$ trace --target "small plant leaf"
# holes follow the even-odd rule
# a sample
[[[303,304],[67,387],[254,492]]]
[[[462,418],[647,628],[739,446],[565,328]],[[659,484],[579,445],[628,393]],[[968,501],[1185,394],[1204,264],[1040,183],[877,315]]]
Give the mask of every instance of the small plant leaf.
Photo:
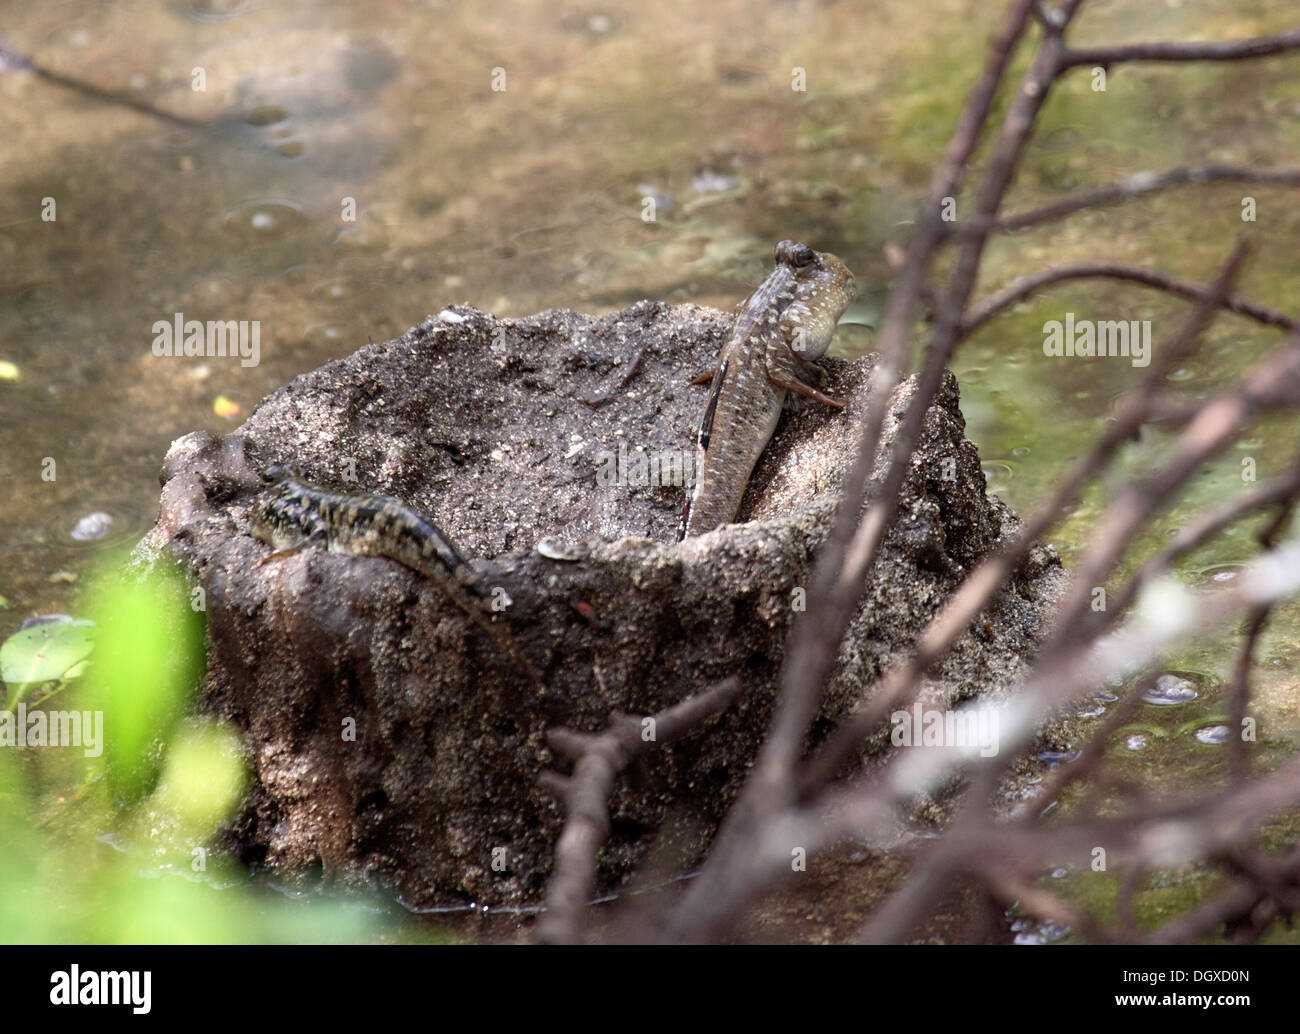
[[[59,681],[78,676],[84,671],[93,646],[93,625],[81,622],[58,622],[38,625],[17,632],[0,645],[0,678],[15,692],[14,703],[30,686],[52,681]]]

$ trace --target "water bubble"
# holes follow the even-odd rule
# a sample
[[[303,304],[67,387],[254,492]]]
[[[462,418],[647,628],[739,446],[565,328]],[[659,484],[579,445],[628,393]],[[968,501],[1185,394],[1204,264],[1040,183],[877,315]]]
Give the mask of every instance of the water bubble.
[[[1233,585],[1246,570],[1245,564],[1230,563],[1216,565],[1198,570],[1193,573],[1193,583],[1196,587],[1204,589],[1215,589]]]
[[[1190,679],[1171,673],[1165,673],[1158,676],[1153,683],[1142,691],[1141,698],[1144,702],[1159,706],[1173,706],[1183,704],[1195,699],[1199,696],[1199,691]]]
[[[335,233],[333,243],[342,249],[358,253],[365,252],[381,252],[389,246],[383,225],[373,220],[367,219],[361,222],[341,227]]]
[[[313,296],[328,299],[340,299],[348,297],[355,292],[356,286],[352,281],[342,277],[333,277],[321,281],[313,285],[311,291]]]
[[[1231,734],[1230,728],[1226,725],[1218,724],[1199,728],[1194,734],[1196,739],[1203,744],[1216,745],[1227,742]]]
[[[1047,920],[1040,923],[1024,923],[1013,939],[1015,944],[1024,945],[1041,945],[1062,939],[1070,933],[1070,928],[1064,924],[1051,920]],[[1013,931],[1017,925],[1013,924]]]
[[[109,533],[113,522],[113,517],[108,513],[97,511],[81,518],[69,533],[75,541],[92,541],[102,538]]]
[[[1125,742],[1126,749],[1132,751],[1138,751],[1146,749],[1149,744],[1146,734],[1140,733],[1134,733],[1127,736]]]
[[[246,203],[229,212],[225,219],[225,225],[250,240],[265,240],[282,236],[304,224],[307,219],[301,206],[291,201],[278,199],[265,199]]]
[[[1005,493],[1008,488],[1008,482],[1015,477],[1015,469],[1011,464],[1001,461],[986,461],[981,463],[981,468],[985,481],[987,491],[994,494]]]

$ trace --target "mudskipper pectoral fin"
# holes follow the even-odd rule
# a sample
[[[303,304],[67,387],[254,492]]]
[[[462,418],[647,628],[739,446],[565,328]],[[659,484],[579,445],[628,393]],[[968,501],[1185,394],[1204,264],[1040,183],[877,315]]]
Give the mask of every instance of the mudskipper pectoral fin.
[[[805,382],[817,387],[821,387],[826,375],[825,369],[815,362],[810,361],[794,352],[794,357],[796,368],[796,375]]]
[[[260,566],[287,558],[299,552],[306,547],[307,543],[305,540],[290,547],[273,551],[260,560],[258,566]]]
[[[828,396],[801,380],[796,376],[780,371],[768,370],[769,379],[776,387],[786,389],[815,400],[838,409],[845,408],[846,403]]]
[[[710,394],[700,425],[697,438],[697,445],[701,451],[707,451],[711,437],[713,423],[729,365],[729,360],[722,363],[714,377]]]

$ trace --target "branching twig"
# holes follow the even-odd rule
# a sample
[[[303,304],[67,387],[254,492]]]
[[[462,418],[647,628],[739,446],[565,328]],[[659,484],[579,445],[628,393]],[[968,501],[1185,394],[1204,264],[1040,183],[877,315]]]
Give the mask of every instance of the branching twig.
[[[551,943],[574,943],[578,938],[580,912],[591,896],[599,852],[609,834],[608,800],[616,778],[647,746],[663,745],[696,728],[731,705],[741,686],[734,676],[693,697],[669,707],[648,720],[631,717],[616,718],[604,733],[589,734],[554,728],[547,736],[553,750],[576,763],[569,778],[550,771],[542,774],[543,784],[566,802],[569,816],[556,848],[555,866],[546,897],[546,910],[535,927],[536,940]],[[646,729],[654,730],[648,739]]]
[[[918,925],[955,878],[974,879],[981,898],[1019,899],[1025,909],[1073,926],[1095,941],[1141,938],[1130,906],[1143,874],[1176,858],[1224,861],[1239,879],[1216,899],[1144,939],[1189,939],[1225,922],[1236,936],[1251,937],[1299,902],[1297,848],[1275,862],[1242,850],[1269,815],[1300,803],[1300,760],[1249,780],[1242,747],[1234,746],[1234,784],[1226,791],[1175,803],[1154,802],[1108,775],[1103,763],[1107,741],[1138,705],[1136,691],[1119,703],[1074,763],[1054,774],[1017,822],[994,821],[987,808],[1006,772],[1045,718],[1106,680],[1158,665],[1177,638],[1249,613],[1248,630],[1233,678],[1232,720],[1244,716],[1253,646],[1274,601],[1300,590],[1300,546],[1275,547],[1283,513],[1264,530],[1262,555],[1234,585],[1214,594],[1185,594],[1167,614],[1129,605],[1184,554],[1241,517],[1271,505],[1289,506],[1300,493],[1300,461],[1289,475],[1194,519],[1128,582],[1102,617],[1091,615],[1091,595],[1152,520],[1259,412],[1300,404],[1300,321],[1230,292],[1246,250],[1239,245],[1212,287],[1188,283],[1159,272],[1111,263],[1083,263],[1040,271],[971,306],[988,236],[1183,184],[1214,181],[1294,184],[1300,173],[1206,164],[1132,177],[1008,217],[999,215],[1039,115],[1056,81],[1072,67],[1138,61],[1230,61],[1300,50],[1300,30],[1234,43],[1167,43],[1071,48],[1064,37],[1083,0],[1014,0],[933,180],[929,199],[885,307],[866,410],[856,431],[861,448],[842,485],[837,521],[813,570],[806,615],[795,621],[781,671],[773,723],[748,780],[713,844],[710,856],[656,932],[680,941],[715,940],[735,926],[747,904],[789,876],[792,847],[815,855],[850,837],[878,841],[887,830],[898,831],[914,868],[859,932],[864,941],[898,941]],[[911,657],[889,669],[855,712],[802,764],[805,741],[886,530],[890,527],[916,443],[953,351],[970,332],[1046,285],[1085,277],[1136,282],[1193,301],[1196,309],[1154,354],[1143,381],[1127,396],[1092,451],[1061,480],[1049,500],[999,554],[984,559],[925,627]],[[1022,564],[1032,547],[1143,424],[1170,411],[1162,392],[1170,371],[1192,353],[1219,308],[1294,334],[1239,381],[1184,415],[1169,459],[1154,474],[1123,486],[1107,508],[1028,677],[998,710],[1001,754],[993,759],[923,746],[903,751],[878,766],[839,779],[893,708],[910,696]],[[616,725],[600,737],[559,738],[556,744],[579,758],[573,778],[558,785],[571,804],[551,887],[550,940],[574,940],[608,822],[607,799],[615,777],[630,757],[629,727]],[[1112,929],[1033,884],[1054,857],[1085,854],[1099,844],[1127,867],[1119,925]],[[918,380],[888,453],[878,454],[888,401],[905,373],[909,339],[940,249],[947,242],[956,248],[947,281],[933,296],[933,325]],[[945,200],[957,197],[1017,48],[1039,26],[1035,54],[1008,103],[967,218],[955,232],[940,216]],[[937,793],[962,772],[971,780],[964,800],[939,838],[906,840],[907,803],[918,792]],[[1079,778],[1123,794],[1125,811],[1100,817],[1082,808],[1066,822],[1039,822],[1040,806]]]
[[[844,482],[835,526],[813,570],[809,599],[822,602],[794,624],[783,667],[776,716],[741,796],[716,837],[711,856],[676,910],[677,919],[685,926],[698,901],[707,901],[718,881],[738,879],[735,870],[753,862],[746,845],[794,797],[793,770],[803,746],[805,733],[862,586],[842,578],[845,557],[856,528],[890,396],[900,379],[906,360],[909,334],[926,278],[936,253],[946,235],[941,214],[943,199],[958,193],[970,158],[975,150],[1016,47],[1028,29],[1033,0],[1014,0],[934,178],[929,201],[884,309],[878,341],[881,358],[873,370],[866,412],[858,434],[861,446]]]
[[[805,794],[833,776],[858,747],[911,690],[928,669],[942,657],[1019,564],[1033,544],[1052,526],[1090,478],[1105,467],[1118,449],[1144,421],[1152,399],[1168,370],[1191,350],[1214,307],[1214,299],[1222,295],[1244,256],[1244,246],[1237,246],[1216,286],[1214,298],[1204,300],[1167,345],[1161,348],[1138,389],[1127,400],[1088,457],[1063,479],[1050,501],[1033,516],[1010,545],[1000,553],[983,561],[954,593],[920,635],[914,655],[908,662],[889,671],[872,693],[868,705],[840,726],[809,764],[802,784]]]
[[[1156,578],[1171,570],[1175,562],[1239,519],[1254,512],[1288,500],[1300,493],[1300,463],[1296,463],[1289,473],[1235,499],[1198,515],[1180,529],[1175,538],[1142,566],[1121,591],[1112,596],[1106,612],[1111,622],[1125,612],[1141,590]]]
[[[1050,284],[1077,279],[1102,278],[1135,282],[1191,300],[1203,302],[1211,297],[1211,289],[1183,281],[1152,270],[1112,263],[1080,263],[1052,268],[1022,277],[1009,287],[986,298],[969,313],[962,327],[962,335],[969,335],[993,318]],[[1227,310],[1268,325],[1290,330],[1300,329],[1300,321],[1259,304],[1233,295],[1226,295],[1216,303]]]

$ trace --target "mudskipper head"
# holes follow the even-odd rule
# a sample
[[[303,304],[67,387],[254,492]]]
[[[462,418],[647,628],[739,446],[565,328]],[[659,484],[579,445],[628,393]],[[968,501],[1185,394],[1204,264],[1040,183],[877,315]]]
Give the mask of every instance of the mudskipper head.
[[[786,265],[795,276],[794,298],[783,315],[783,322],[787,327],[795,351],[806,359],[817,359],[826,351],[840,317],[857,296],[856,284],[852,273],[842,261],[833,254],[815,251],[804,244],[786,240],[776,244],[775,257],[778,265]]]
[[[266,467],[262,473],[261,478],[264,485],[270,486],[280,484],[287,481],[300,481],[303,476],[295,464],[273,464]]]

